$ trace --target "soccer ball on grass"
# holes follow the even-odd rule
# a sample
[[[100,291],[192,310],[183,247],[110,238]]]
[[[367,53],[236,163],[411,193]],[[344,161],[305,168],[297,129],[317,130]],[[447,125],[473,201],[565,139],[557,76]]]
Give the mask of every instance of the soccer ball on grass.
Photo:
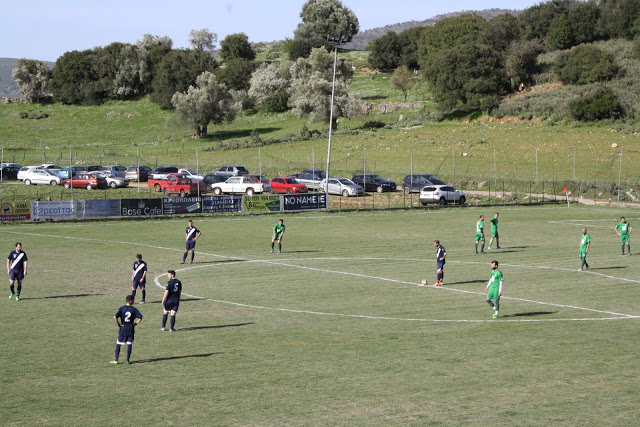
[[[427,279],[423,279],[421,283],[425,286],[429,284],[428,283]]]

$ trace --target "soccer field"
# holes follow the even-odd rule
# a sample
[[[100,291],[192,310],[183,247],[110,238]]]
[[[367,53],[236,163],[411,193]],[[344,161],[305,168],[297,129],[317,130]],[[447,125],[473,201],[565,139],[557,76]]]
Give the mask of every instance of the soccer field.
[[[19,302],[7,299],[9,292],[6,278],[2,314],[2,423],[8,425],[115,425],[123,422],[139,425],[409,425],[444,424],[499,425],[632,425],[637,423],[640,392],[637,385],[640,314],[640,269],[636,256],[620,256],[620,241],[613,228],[623,214],[638,229],[631,234],[631,252],[639,248],[640,211],[574,205],[365,212],[309,213],[283,216],[286,227],[282,254],[269,254],[271,233],[278,216],[193,217],[203,236],[197,242],[195,264],[181,265],[187,219],[5,225],[0,230],[7,255],[18,240],[29,257],[29,270]],[[135,304],[145,317],[137,328],[131,365],[110,365],[118,332],[112,317],[131,290],[131,269],[137,252],[149,263],[146,305]],[[161,332],[161,300],[167,269],[175,269],[183,285],[183,299],[177,316],[176,333]],[[489,218],[499,211],[500,246],[484,255],[474,253],[475,224],[480,214],[486,215],[485,230],[489,241]],[[498,260],[505,279],[499,319],[493,319],[484,291],[493,259]],[[448,250],[443,287],[418,286],[423,278],[435,282],[435,238]],[[591,270],[579,272],[578,250],[582,227],[587,227],[593,241],[587,258]]]

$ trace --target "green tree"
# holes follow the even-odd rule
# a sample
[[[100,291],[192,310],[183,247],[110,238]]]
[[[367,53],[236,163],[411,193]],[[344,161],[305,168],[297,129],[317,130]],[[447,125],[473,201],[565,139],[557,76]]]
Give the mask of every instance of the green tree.
[[[506,93],[507,79],[504,70],[503,56],[488,46],[476,43],[466,43],[453,48],[440,50],[423,70],[424,74],[441,109],[446,110],[476,111],[493,109],[497,104],[498,97]]]
[[[249,61],[253,61],[256,55],[254,50],[248,40],[248,36],[243,33],[235,33],[227,36],[221,41],[219,54],[221,59],[225,62],[234,59],[244,59]]]
[[[311,54],[312,49],[326,46],[329,49],[329,45],[326,39],[293,39],[288,46],[288,56],[290,60],[294,61],[300,58],[306,58]]]
[[[313,49],[309,58],[299,58],[291,68],[291,94],[288,105],[292,107],[293,114],[299,117],[309,116],[311,121],[329,121],[330,115],[334,56],[323,48]],[[333,122],[333,129],[337,129],[337,118],[342,117],[352,117],[360,113],[361,107],[358,97],[349,93],[349,86],[353,71],[343,59],[337,63],[335,79],[335,92]]]
[[[92,83],[96,78],[92,64],[93,56],[93,52],[89,50],[77,51],[65,52],[62,56],[58,58],[52,72],[52,77],[50,83],[50,88],[55,100],[67,104],[79,104],[86,100],[85,98],[91,90]]]
[[[176,115],[185,123],[195,129],[197,137],[208,137],[208,123],[219,124],[226,120],[231,122],[235,117],[235,111],[232,106],[233,102],[232,96],[225,86],[217,82],[214,74],[210,72],[204,72],[196,78],[196,86],[190,86],[186,93],[176,92],[172,98],[172,103],[175,109]]]
[[[252,61],[242,58],[233,58],[226,61],[225,65],[216,71],[216,75],[219,82],[225,84],[227,88],[235,90],[248,90],[250,86],[250,79],[255,68]]]
[[[544,40],[549,32],[550,27],[556,18],[567,14],[570,7],[577,0],[552,0],[546,2],[540,3],[524,10],[518,17],[521,24],[523,37],[527,40],[538,39]]]
[[[303,6],[300,16],[303,21],[297,27],[294,33],[294,38],[299,39],[317,39],[326,40],[327,36],[344,37],[347,41],[351,41],[352,37],[359,32],[359,24],[356,15],[348,8],[344,6],[340,0],[308,0]]]
[[[49,96],[49,84],[51,79],[52,73],[48,66],[42,61],[27,59],[19,59],[16,68],[12,70],[12,75],[16,82],[19,91],[23,94],[24,98],[27,102],[39,102],[45,99]]]
[[[189,36],[189,42],[193,49],[196,49],[202,51],[211,52],[215,49],[218,37],[217,34],[212,32],[205,28],[200,30],[191,30]]]
[[[252,75],[250,82],[249,96],[253,98],[258,106],[274,112],[283,111],[287,109],[287,104],[290,94],[291,78],[291,74],[290,70],[293,63],[288,61],[279,63],[262,64]]]
[[[597,0],[589,0],[585,2],[577,2],[570,6],[567,17],[573,35],[574,41],[576,45],[595,41],[602,37],[599,33],[599,28],[598,24],[600,11]]]
[[[171,100],[174,93],[186,91],[190,85],[194,84],[197,77],[205,71],[214,72],[218,65],[214,58],[208,53],[197,49],[193,50],[183,49],[174,49],[164,56],[161,63],[157,67],[156,72],[152,84],[151,100],[163,108],[168,109],[173,107]]]
[[[408,90],[409,91],[413,84],[409,70],[406,66],[402,66],[395,69],[393,74],[391,78],[391,83],[394,88],[399,90],[403,93],[405,102],[407,99]]]
[[[372,46],[371,51],[368,58],[368,62],[371,67],[386,70],[395,69],[400,65],[400,61],[402,50],[399,39],[399,36],[393,31],[389,31],[387,34],[376,39]]]
[[[506,54],[506,74],[509,79],[512,89],[516,89],[522,85],[532,84],[533,76],[537,69],[537,60],[538,56],[543,50],[541,43],[536,40],[522,40],[512,42]]]
[[[605,0],[600,2],[600,31],[605,38],[626,38],[631,39],[640,34],[640,0]]]
[[[151,77],[149,55],[146,49],[141,49],[135,46],[127,45],[123,47],[117,60],[117,72],[114,80],[115,92],[118,97],[125,99],[141,95],[145,93],[150,83]]]
[[[620,118],[623,114],[623,108],[616,94],[607,88],[599,89],[592,95],[573,101],[569,105],[570,114],[577,120],[586,121],[592,121],[608,119],[615,119]]]
[[[546,38],[546,44],[550,50],[557,50],[566,49],[574,45],[575,41],[574,35],[567,16],[563,15],[556,18],[552,23]]]
[[[486,20],[479,16],[466,14],[455,17],[447,18],[440,20],[432,27],[427,27],[424,32],[418,44],[418,57],[422,70],[426,69],[431,59],[443,50],[447,50],[459,45],[478,39],[482,32],[488,25]]]
[[[149,63],[149,81],[146,88],[147,92],[152,92],[153,82],[157,69],[163,59],[171,50],[173,44],[172,39],[167,36],[160,36],[148,34],[144,34],[142,39],[135,42],[138,49],[146,51]]]
[[[401,49],[400,60],[400,64],[405,66],[410,69],[419,69],[418,52],[418,43],[422,36],[423,31],[427,27],[419,26],[405,30],[398,34],[398,39]]]
[[[592,45],[581,45],[561,54],[558,58],[555,65],[556,71],[561,82],[565,84],[579,84],[577,85],[609,80],[618,73],[619,68],[612,53],[603,51]]]
[[[490,46],[499,51],[505,51],[513,41],[519,39],[521,30],[520,23],[517,17],[509,13],[505,13],[497,16],[490,20],[485,28],[481,32],[479,39],[481,42]]]

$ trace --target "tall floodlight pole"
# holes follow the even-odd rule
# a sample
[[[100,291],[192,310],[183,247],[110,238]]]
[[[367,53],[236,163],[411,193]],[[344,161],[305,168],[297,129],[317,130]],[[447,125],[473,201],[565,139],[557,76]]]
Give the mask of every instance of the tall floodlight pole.
[[[335,42],[334,55],[333,77],[332,82],[332,88],[330,108],[330,123],[328,141],[328,149],[326,169],[325,192],[328,193],[329,176],[330,166],[331,142],[332,133],[333,117],[333,113],[335,90],[336,71],[337,65],[337,50],[339,45],[346,42],[345,36],[337,37],[329,35],[327,40],[331,42]]]

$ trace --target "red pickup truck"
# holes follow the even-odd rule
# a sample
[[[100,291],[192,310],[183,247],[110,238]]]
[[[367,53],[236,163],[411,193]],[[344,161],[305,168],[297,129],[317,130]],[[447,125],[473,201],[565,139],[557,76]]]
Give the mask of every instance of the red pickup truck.
[[[148,186],[153,188],[158,192],[163,191],[164,195],[167,196],[171,194],[179,194],[181,198],[189,195],[198,194],[198,186],[200,194],[205,193],[207,190],[206,184],[195,181],[182,174],[169,174],[166,179],[148,179]]]

